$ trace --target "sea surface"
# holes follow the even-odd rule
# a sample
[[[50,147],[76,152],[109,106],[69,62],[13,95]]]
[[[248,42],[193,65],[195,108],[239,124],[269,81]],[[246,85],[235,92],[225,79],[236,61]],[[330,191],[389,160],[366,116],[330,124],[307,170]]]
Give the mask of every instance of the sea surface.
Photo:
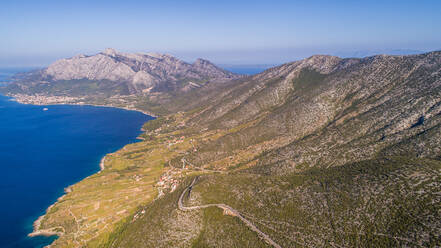
[[[0,248],[19,248],[42,247],[52,242],[56,237],[42,237],[30,238],[26,235],[32,231],[32,223],[52,204],[63,194],[64,188],[77,182],[90,175],[99,171],[99,162],[104,155],[115,151],[130,143],[137,142],[136,137],[141,133],[140,129],[143,123],[153,118],[139,112],[103,107],[62,105],[48,106],[25,105],[14,102],[10,98],[0,95],[0,236]],[[0,69],[0,82],[4,82],[11,74],[21,70],[15,69]],[[48,111],[42,111],[47,106]]]
[[[257,74],[273,66],[271,65],[226,65],[221,67],[224,69],[230,71],[234,73],[246,75],[252,75]]]

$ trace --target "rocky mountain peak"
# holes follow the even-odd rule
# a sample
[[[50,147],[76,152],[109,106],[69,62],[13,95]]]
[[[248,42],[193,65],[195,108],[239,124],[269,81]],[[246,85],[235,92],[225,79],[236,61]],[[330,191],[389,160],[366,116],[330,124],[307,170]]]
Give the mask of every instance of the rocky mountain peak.
[[[123,53],[111,48],[108,48],[103,51],[94,55],[78,55],[71,58],[56,61],[49,66],[38,73],[28,77],[20,83],[31,83],[35,85],[39,83],[51,83],[54,85],[61,81],[68,81],[72,83],[82,82],[95,83],[101,84],[106,91],[110,88],[118,89],[116,94],[134,94],[153,91],[178,91],[184,89],[189,82],[195,82],[204,83],[208,81],[213,82],[221,82],[239,77],[237,75],[219,68],[207,60],[199,59],[193,64],[188,63],[170,55],[157,53]],[[82,94],[87,95],[87,86]]]
[[[118,53],[118,51],[112,48],[107,48],[101,53],[109,56],[116,56]]]
[[[213,64],[209,61],[201,58],[198,58],[194,63],[194,65],[211,65]]]
[[[214,68],[216,69],[217,68],[218,70],[218,67],[212,63],[210,61],[199,58],[191,65],[197,68],[201,68],[210,69],[210,70]]]
[[[236,78],[240,75],[237,75],[228,71],[221,69],[211,62],[207,60],[199,58],[191,65],[197,70],[200,71],[205,71],[221,76],[219,75],[224,75],[228,78],[233,79],[231,78]]]
[[[324,73],[328,73],[332,71],[342,60],[341,58],[335,56],[325,55],[314,55],[302,61],[302,65],[309,66],[314,69],[320,72]]]
[[[150,57],[156,58],[160,59],[166,57],[173,57],[173,56],[166,54],[159,53],[155,52],[150,52],[148,53],[140,53],[140,54],[149,56]]]
[[[76,59],[84,58],[87,56],[83,54],[78,54],[80,55],[77,55],[71,58]]]

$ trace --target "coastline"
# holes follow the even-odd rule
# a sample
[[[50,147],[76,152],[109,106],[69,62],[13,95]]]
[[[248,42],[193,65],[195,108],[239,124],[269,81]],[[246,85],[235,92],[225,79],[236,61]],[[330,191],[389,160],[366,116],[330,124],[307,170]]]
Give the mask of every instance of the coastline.
[[[57,227],[49,229],[40,229],[41,223],[44,218],[49,211],[54,207],[57,202],[62,200],[65,196],[67,192],[66,193],[66,189],[64,194],[58,198],[57,199],[56,201],[47,208],[44,214],[40,216],[34,221],[33,226],[33,231],[27,235],[28,237],[45,236],[47,237],[52,236],[60,236],[64,234],[64,232],[57,231],[53,230],[57,228]],[[64,230],[63,226],[58,228],[60,228]]]
[[[33,223],[33,231],[26,236],[30,237],[43,236],[47,237],[52,236],[60,236],[64,234],[64,228],[60,226],[61,227],[56,227],[48,229],[40,229],[42,220],[43,220],[47,213],[54,207],[57,202],[62,201],[67,194],[71,192],[72,192],[71,186],[66,187],[64,190],[64,194],[56,199],[57,200],[46,209],[44,214],[38,217]],[[95,174],[100,173],[105,169],[105,159],[107,155],[112,153],[107,153],[109,154],[104,155],[100,161],[99,166],[100,166],[100,170],[99,171],[88,176],[82,179],[83,180]],[[54,230],[58,228],[63,229],[63,231],[56,231]],[[50,244],[49,246],[46,247],[50,247]]]
[[[134,107],[124,106],[118,106],[111,104],[97,104],[81,101],[85,99],[80,97],[44,96],[38,96],[19,94],[7,94],[3,96],[11,97],[10,100],[23,104],[41,106],[71,105],[90,106],[99,107],[103,107],[123,109],[129,111],[135,111],[155,118],[159,117],[156,114],[143,110]]]
[[[29,237],[46,236],[44,237],[57,236],[59,237],[65,234],[65,229],[61,226],[54,227],[47,229],[41,229],[42,222],[45,217],[56,204],[64,199],[66,195],[72,191],[71,186],[69,186],[64,189],[64,193],[59,197],[48,207],[46,209],[43,214],[36,219],[32,224],[33,228],[32,232],[28,233],[27,236]],[[71,105],[89,106],[122,109],[128,111],[136,111],[148,116],[158,117],[146,111],[145,111],[131,107],[109,105],[105,105],[91,104],[83,102],[79,103],[71,102],[41,102],[23,101],[19,99],[13,95],[3,95],[9,97],[10,97],[9,101],[13,101],[21,104],[41,106]],[[99,171],[93,173],[77,182],[77,183],[89,177],[99,173],[105,169],[106,156],[113,153],[106,153],[101,159],[99,163],[100,169]],[[118,151],[122,149],[126,145],[131,143],[125,143]],[[139,130],[142,132],[144,132],[142,125]],[[142,140],[143,138],[137,137],[138,140]],[[51,245],[45,246],[50,247]]]
[[[101,160],[99,165],[100,167],[100,171],[97,173],[99,173],[105,169],[105,159],[107,155],[107,153]]]

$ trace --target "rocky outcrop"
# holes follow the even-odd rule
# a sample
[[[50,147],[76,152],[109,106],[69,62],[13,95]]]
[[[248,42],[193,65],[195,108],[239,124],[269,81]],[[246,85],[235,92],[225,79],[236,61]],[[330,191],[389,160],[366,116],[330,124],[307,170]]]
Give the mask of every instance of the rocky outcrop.
[[[58,60],[45,69],[31,75],[24,75],[16,83],[23,86],[36,85],[40,83],[56,83],[62,81],[82,82],[89,81],[96,83],[108,82],[121,84],[128,89],[131,94],[144,92],[157,91],[178,91],[182,89],[186,91],[195,84],[204,83],[211,81],[215,81],[220,82],[233,79],[239,76],[218,67],[207,60],[199,59],[192,64],[185,62],[167,54],[149,53],[123,53],[109,48],[93,56],[79,55],[70,58]],[[81,94],[88,95],[87,86]],[[26,87],[31,94],[34,87]],[[52,93],[49,88],[47,94]],[[104,92],[106,87],[102,87]]]
[[[405,155],[410,153],[423,157],[440,158],[441,88],[441,52],[433,52],[419,55],[403,56],[393,56],[381,55],[360,59],[342,59],[331,56],[313,56],[309,58],[273,68],[262,73],[233,84],[229,87],[208,98],[210,102],[203,110],[194,114],[190,120],[192,125],[203,125],[209,129],[229,129],[235,131],[203,146],[192,159],[193,163],[205,164],[214,159],[227,158],[236,151],[255,145],[265,146],[265,158],[259,158],[258,162],[267,165],[278,165],[282,171],[288,168],[295,168],[300,164],[334,166],[372,158],[379,154]],[[273,169],[278,166],[267,166]]]
[[[171,89],[181,90],[167,101],[145,104],[151,109],[158,106],[168,109],[170,113],[144,124],[144,141],[130,145],[115,153],[114,164],[106,159],[106,169],[80,183],[48,213],[42,227],[46,231],[58,231],[61,237],[55,241],[53,247],[63,247],[67,244],[100,244],[104,247],[268,247],[259,237],[276,247],[434,247],[439,244],[441,203],[439,191],[441,179],[441,52],[407,56],[376,56],[360,59],[348,59],[319,55],[273,68],[259,74],[219,84],[206,84],[195,76],[183,82],[180,72],[187,71],[187,75],[211,75],[219,80],[224,74],[209,62],[201,59],[190,65],[167,55],[153,54],[122,54],[110,49],[92,57],[105,59],[108,63],[94,63],[115,68],[105,73],[98,69],[92,76],[108,85],[112,76],[119,77],[124,73],[111,74],[127,65],[127,82],[135,91],[147,87],[143,92],[154,94]],[[156,165],[165,168],[184,181],[175,181],[167,172],[163,173],[176,186],[152,202],[153,181],[138,179],[160,177]],[[68,81],[68,87],[84,84],[80,77],[72,78],[66,70],[61,75],[54,65],[45,71],[46,80]],[[99,195],[109,206],[101,219],[95,219]],[[113,229],[105,227],[125,218],[129,220]],[[201,179],[183,187],[196,172]],[[131,104],[146,97],[125,99]],[[81,221],[77,222],[75,210],[82,215]],[[77,56],[74,60],[86,60],[88,56]],[[119,168],[120,161],[132,166]],[[90,90],[101,85],[90,84]]]

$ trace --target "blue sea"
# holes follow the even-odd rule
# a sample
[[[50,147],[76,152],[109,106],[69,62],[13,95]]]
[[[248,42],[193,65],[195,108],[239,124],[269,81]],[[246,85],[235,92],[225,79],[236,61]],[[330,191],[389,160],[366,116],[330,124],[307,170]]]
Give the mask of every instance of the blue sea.
[[[115,151],[130,143],[137,142],[136,138],[140,133],[141,125],[153,117],[137,112],[105,107],[58,105],[54,106],[43,106],[25,105],[14,102],[10,98],[0,95],[0,200],[0,247],[17,248],[42,247],[51,243],[56,237],[44,237],[28,238],[27,234],[32,231],[32,223],[52,204],[63,194],[64,188],[77,182],[90,175],[99,171],[99,162],[104,155]],[[0,69],[0,82],[4,82],[11,74],[21,70],[15,69]],[[44,107],[49,109],[43,112]]]
[[[260,73],[273,66],[275,65],[223,65],[222,68],[226,70],[230,71],[234,73],[246,75],[252,75]]]

